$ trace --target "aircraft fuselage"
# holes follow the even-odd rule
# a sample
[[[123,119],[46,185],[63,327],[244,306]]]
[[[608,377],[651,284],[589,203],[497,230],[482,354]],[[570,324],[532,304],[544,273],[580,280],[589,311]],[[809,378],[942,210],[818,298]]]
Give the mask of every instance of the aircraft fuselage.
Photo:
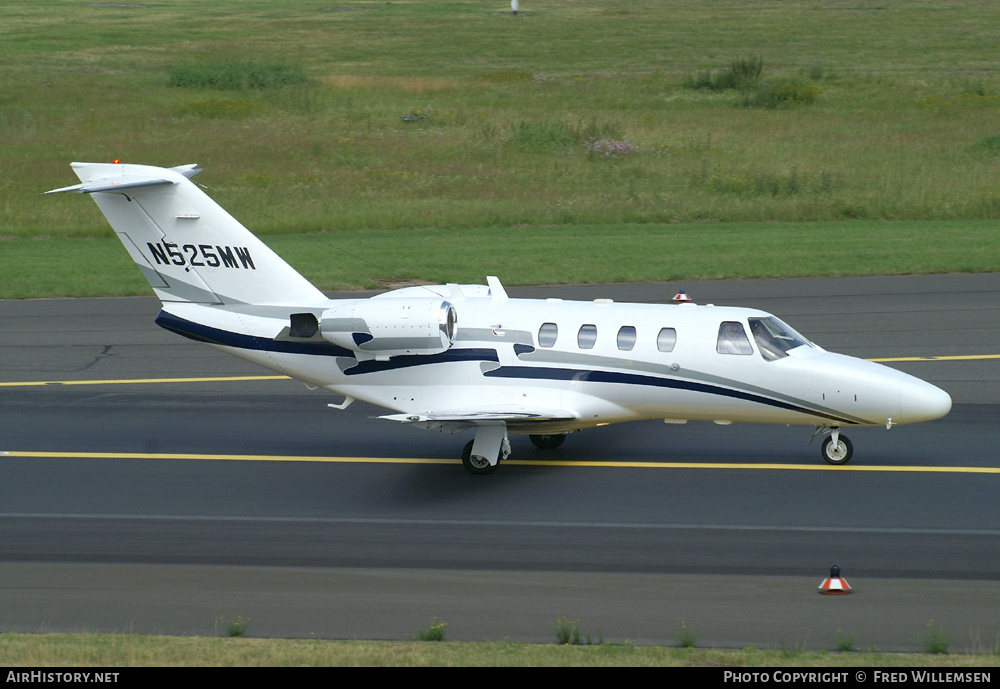
[[[289,325],[289,308],[260,308],[258,315],[190,304],[166,305],[159,322],[173,330],[210,343],[240,357],[308,383],[414,417],[411,421],[432,425],[435,417],[422,418],[431,409],[436,417],[448,417],[448,411],[542,409],[573,411],[573,419],[506,421],[511,432],[558,433],[609,423],[650,418],[838,426],[887,426],[937,419],[950,409],[950,397],[935,386],[886,366],[829,352],[805,340],[778,358],[766,358],[763,343],[752,335],[752,324],[773,316],[756,309],[688,304],[646,304],[493,298],[485,286],[463,285],[457,289],[441,286],[408,288],[360,302],[394,299],[448,300],[459,314],[455,342],[442,353],[404,354],[381,359],[337,346],[320,337],[275,339]],[[741,349],[726,350],[720,342],[720,328],[738,325],[744,336]],[[194,313],[210,309],[219,332],[210,336],[203,331],[208,315]],[[326,310],[346,302],[333,301],[310,310],[319,319]]]

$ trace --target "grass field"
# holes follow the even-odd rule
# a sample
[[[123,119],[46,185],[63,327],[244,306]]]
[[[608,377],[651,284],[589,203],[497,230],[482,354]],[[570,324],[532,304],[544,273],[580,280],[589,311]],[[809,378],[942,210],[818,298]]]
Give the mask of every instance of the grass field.
[[[1000,55],[994,49],[1000,10],[992,1],[897,2],[792,0],[604,3],[588,0],[524,3],[517,18],[505,2],[359,2],[333,7],[282,0],[204,3],[187,0],[124,7],[65,0],[40,0],[0,8],[0,264],[21,266],[0,296],[146,293],[142,284],[113,277],[111,248],[56,240],[111,236],[94,204],[75,196],[40,197],[39,192],[74,182],[69,161],[113,159],[170,166],[197,161],[213,197],[268,241],[276,235],[316,236],[321,242],[301,251],[319,267],[290,261],[324,288],[369,286],[397,278],[477,281],[495,272],[511,284],[830,273],[816,268],[836,259],[832,274],[1000,270],[993,227],[1000,216]],[[763,65],[758,79],[727,79],[741,60]],[[867,250],[857,237],[908,250]],[[64,259],[81,275],[52,272]],[[699,260],[675,261],[690,250]],[[683,237],[682,253],[670,237]]]
[[[326,289],[381,288],[416,281],[482,283],[486,275],[499,275],[506,285],[681,281],[705,279],[969,272],[990,272],[1000,268],[1000,244],[994,240],[996,224],[990,221],[834,221],[823,223],[632,224],[535,226],[409,230],[378,230],[265,237],[268,243],[306,277]],[[0,243],[0,294],[7,298],[150,295],[150,288],[109,228],[94,238],[22,238]],[[76,197],[82,216],[98,212],[86,198]]]
[[[166,637],[112,634],[8,634],[0,635],[0,663],[10,667],[90,667],[101,668],[193,666],[270,667],[347,666],[370,667],[428,666],[441,667],[603,667],[779,667],[984,668],[996,667],[997,657],[995,650],[974,654],[893,654],[875,650],[847,652],[804,651],[793,647],[781,650],[738,650],[653,647],[627,644],[568,645],[558,644],[423,642],[389,642]],[[127,673],[118,678],[127,681]]]

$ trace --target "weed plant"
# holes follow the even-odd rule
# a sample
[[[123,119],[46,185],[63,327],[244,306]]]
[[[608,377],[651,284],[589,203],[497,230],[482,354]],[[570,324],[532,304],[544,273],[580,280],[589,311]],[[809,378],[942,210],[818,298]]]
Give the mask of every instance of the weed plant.
[[[686,622],[682,621],[680,630],[678,633],[678,640],[681,646],[685,648],[693,648],[697,641],[697,634],[692,628],[688,626]]]
[[[168,84],[173,87],[194,87],[227,90],[275,88],[294,85],[306,85],[307,79],[301,68],[277,64],[266,64],[251,62],[229,62],[225,63],[208,63],[172,68]]]
[[[432,641],[439,642],[445,639],[447,623],[443,622],[436,618],[435,617],[431,625],[428,629],[419,631],[417,634],[417,639],[421,641]]]
[[[561,645],[578,646],[576,645],[603,645],[603,639],[595,639],[588,633],[585,639],[578,625],[578,620],[569,620],[566,618],[559,618],[554,625],[556,638],[557,643]]]
[[[736,58],[722,71],[717,76],[713,77],[711,70],[707,70],[694,77],[689,76],[685,78],[684,83],[688,88],[717,91],[736,90],[747,91],[757,87],[763,74],[763,58],[758,56]]]
[[[246,634],[249,624],[249,619],[246,619],[241,616],[237,616],[228,620],[223,619],[222,621],[225,627],[227,635],[234,638],[242,637]]]
[[[554,625],[557,644],[564,645],[578,645],[582,643],[582,639],[577,620],[571,621],[565,618],[559,618]]]
[[[748,107],[758,107],[770,109],[797,104],[811,104],[815,102],[820,92],[819,87],[814,84],[805,84],[792,80],[784,80],[771,83],[763,83],[745,94],[741,101],[742,105]]]
[[[948,654],[951,641],[951,632],[941,628],[934,624],[933,620],[928,623],[926,632],[921,638],[921,644],[925,652],[929,654]]]
[[[970,146],[971,150],[993,156],[1000,156],[1000,134],[995,134],[983,138]]]

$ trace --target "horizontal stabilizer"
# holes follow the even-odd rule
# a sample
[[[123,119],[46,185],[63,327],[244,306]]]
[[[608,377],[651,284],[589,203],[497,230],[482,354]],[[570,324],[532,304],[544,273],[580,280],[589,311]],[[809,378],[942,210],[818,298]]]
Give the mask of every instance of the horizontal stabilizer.
[[[53,190],[46,192],[47,194],[60,193],[82,193],[82,194],[103,192],[118,193],[131,189],[172,184],[173,182],[163,179],[151,179],[136,181],[117,181],[102,179]]]
[[[174,184],[174,181],[160,177],[131,174],[125,174],[125,166],[119,166],[118,174],[85,181],[81,184],[64,187],[46,192],[47,194],[60,193],[79,193],[83,194],[98,193],[121,193],[132,189]],[[174,167],[171,169],[189,179],[202,171],[196,164]]]

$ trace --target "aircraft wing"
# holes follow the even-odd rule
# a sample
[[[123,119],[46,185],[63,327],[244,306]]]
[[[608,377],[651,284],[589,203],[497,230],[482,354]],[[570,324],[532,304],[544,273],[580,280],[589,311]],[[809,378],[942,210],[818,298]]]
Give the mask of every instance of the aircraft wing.
[[[491,425],[503,422],[508,426],[520,426],[573,421],[579,418],[577,414],[568,410],[519,407],[505,408],[490,410],[452,410],[440,412],[424,412],[412,414],[396,414],[380,416],[379,418],[417,425],[426,428],[456,431],[480,425]]]

